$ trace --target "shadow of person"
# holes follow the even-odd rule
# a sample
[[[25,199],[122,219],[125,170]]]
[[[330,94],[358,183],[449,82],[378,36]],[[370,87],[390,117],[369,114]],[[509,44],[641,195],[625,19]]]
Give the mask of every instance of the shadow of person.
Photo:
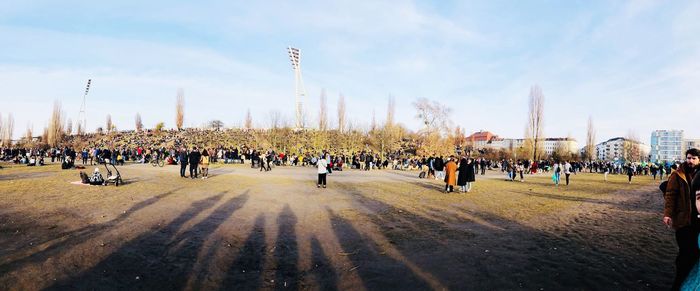
[[[287,203],[277,218],[278,230],[278,234],[275,246],[275,257],[277,264],[275,278],[275,283],[277,288],[289,288],[293,290],[298,289],[299,271],[297,267],[297,263],[299,258],[297,240],[295,228],[298,220]]]
[[[350,270],[356,270],[362,280],[365,289],[372,290],[426,290],[430,289],[430,285],[418,276],[407,266],[403,263],[381,253],[377,248],[373,240],[363,235],[354,227],[350,221],[334,213],[331,209],[327,209],[333,230],[342,248],[354,265]]]
[[[55,236],[56,238],[37,243],[36,245],[51,244],[41,250],[8,262],[0,266],[0,273],[3,273],[18,269],[30,264],[35,264],[46,260],[58,254],[66,251],[66,249],[74,246],[106,232],[111,228],[125,221],[132,215],[140,210],[152,205],[165,198],[173,194],[181,188],[177,188],[160,194],[139,202],[132,206],[121,215],[114,219],[100,224],[83,227],[76,230],[61,233]]]
[[[233,261],[219,289],[222,290],[230,290],[234,289],[243,290],[258,290],[262,283],[262,278],[264,263],[266,246],[265,237],[265,218],[263,214],[259,214],[256,218],[253,227],[238,255]]]
[[[311,272],[315,279],[317,286],[322,290],[337,290],[338,278],[334,268],[326,254],[324,252],[319,240],[315,236],[310,239],[312,258],[312,268]]]
[[[188,208],[164,227],[146,232],[125,244],[93,267],[76,277],[71,277],[55,284],[47,289],[52,290],[72,289],[70,290],[107,289],[121,290],[126,289],[135,290],[139,289],[164,290],[182,289],[183,285],[187,278],[187,273],[196,258],[196,251],[208,234],[220,224],[231,212],[240,207],[240,203],[245,202],[247,195],[236,197],[222,204],[208,217],[218,217],[212,221],[207,218],[180,235],[176,235],[183,226],[201,213],[213,207],[225,195],[221,193],[195,202]],[[179,248],[172,243],[180,241]],[[183,242],[188,247],[183,249]]]

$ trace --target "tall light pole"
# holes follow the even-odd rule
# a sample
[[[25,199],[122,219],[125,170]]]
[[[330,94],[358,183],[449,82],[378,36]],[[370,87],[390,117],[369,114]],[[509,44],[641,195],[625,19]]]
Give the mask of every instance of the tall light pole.
[[[88,94],[90,87],[91,83],[91,79],[88,79],[84,94],[82,103],[79,115],[79,123],[82,123],[83,131],[87,132],[87,124],[86,103],[86,98]]]
[[[303,100],[306,94],[305,87],[303,82],[301,70],[300,66],[301,58],[301,54],[300,49],[289,46],[288,49],[288,53],[291,61],[295,76],[295,95],[296,127],[297,129],[301,129],[304,125],[303,120]]]

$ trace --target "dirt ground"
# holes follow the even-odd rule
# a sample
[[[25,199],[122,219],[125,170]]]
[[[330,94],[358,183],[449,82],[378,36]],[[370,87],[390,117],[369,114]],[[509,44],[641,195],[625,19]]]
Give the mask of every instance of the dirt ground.
[[[571,186],[554,187],[548,175],[527,176],[525,182],[506,182],[498,171],[478,178],[471,194],[445,194],[439,181],[417,179],[417,172],[387,171],[346,171],[330,174],[328,189],[316,189],[314,168],[277,167],[262,173],[247,166],[214,166],[208,180],[180,179],[177,166],[154,168],[147,164],[119,167],[127,183],[119,187],[73,185],[79,179],[77,170],[60,170],[58,166],[23,167],[3,165],[0,175],[0,290],[216,290],[284,289],[459,290],[667,290],[673,277],[676,248],[672,232],[661,224],[662,195],[650,177],[635,177],[631,186],[623,176],[612,175],[606,184],[601,174],[573,174]]]

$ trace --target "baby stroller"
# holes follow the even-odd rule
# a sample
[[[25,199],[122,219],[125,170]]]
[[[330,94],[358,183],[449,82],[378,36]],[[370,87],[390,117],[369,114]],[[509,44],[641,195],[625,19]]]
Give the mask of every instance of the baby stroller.
[[[104,185],[106,186],[113,183],[117,188],[120,184],[124,184],[121,176],[120,173],[115,165],[111,163],[105,163],[105,166],[107,170],[107,177],[104,181]],[[111,170],[109,166],[114,170],[114,172]]]

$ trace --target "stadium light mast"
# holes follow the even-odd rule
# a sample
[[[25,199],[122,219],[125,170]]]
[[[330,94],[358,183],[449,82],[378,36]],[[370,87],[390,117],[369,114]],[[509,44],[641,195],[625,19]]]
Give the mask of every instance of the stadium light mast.
[[[289,46],[288,51],[290,59],[295,76],[295,98],[296,124],[296,128],[299,129],[303,128],[304,125],[303,120],[303,102],[306,92],[302,77],[300,65],[301,61],[301,54],[300,49]]]
[[[86,102],[86,98],[89,92],[90,87],[91,83],[91,79],[88,79],[84,94],[82,103],[79,115],[79,122],[82,123],[82,130],[87,133],[87,123]]]

